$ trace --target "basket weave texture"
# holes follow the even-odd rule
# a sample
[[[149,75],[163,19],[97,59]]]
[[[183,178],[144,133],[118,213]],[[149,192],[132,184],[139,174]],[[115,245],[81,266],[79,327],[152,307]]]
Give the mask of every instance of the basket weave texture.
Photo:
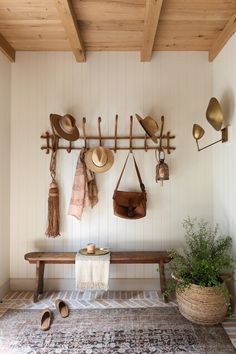
[[[227,307],[225,298],[222,292],[218,293],[214,287],[201,287],[197,285],[192,284],[190,287],[185,289],[184,291],[176,290],[176,297],[179,308],[180,313],[186,318],[191,321],[198,324],[207,325],[214,325],[220,323],[225,319],[227,312]]]

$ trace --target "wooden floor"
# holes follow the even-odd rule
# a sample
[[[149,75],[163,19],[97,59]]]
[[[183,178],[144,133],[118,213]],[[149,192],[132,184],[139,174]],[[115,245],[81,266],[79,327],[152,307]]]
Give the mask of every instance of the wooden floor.
[[[50,292],[46,292],[40,297],[40,301],[36,303],[33,302],[33,292],[27,291],[10,291],[3,299],[2,303],[0,303],[0,317],[9,309],[43,309],[48,307],[54,310],[55,306],[54,303],[57,298],[65,299],[71,309],[90,308],[129,308],[152,307],[160,306],[163,307],[176,306],[175,300],[165,304],[160,293],[156,291],[128,291],[88,292],[70,291]],[[236,320],[227,320],[222,324],[225,330],[236,349]]]

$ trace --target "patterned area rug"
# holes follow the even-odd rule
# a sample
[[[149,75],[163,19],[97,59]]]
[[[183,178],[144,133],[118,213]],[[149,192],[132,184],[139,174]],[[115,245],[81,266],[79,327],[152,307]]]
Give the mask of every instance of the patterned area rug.
[[[208,327],[195,325],[184,319],[176,307],[171,308],[107,309],[88,309],[72,310],[69,318],[63,319],[55,312],[53,323],[49,331],[43,333],[39,328],[39,322],[41,311],[35,310],[8,310],[0,319],[0,353],[9,354],[106,354],[116,353],[135,354],[165,353],[193,354],[230,354],[236,352],[221,325]]]

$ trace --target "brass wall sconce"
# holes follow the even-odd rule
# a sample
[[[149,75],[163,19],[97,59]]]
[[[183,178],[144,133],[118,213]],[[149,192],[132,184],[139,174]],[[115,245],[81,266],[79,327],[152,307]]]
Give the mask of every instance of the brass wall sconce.
[[[216,98],[212,97],[209,102],[206,113],[206,116],[207,120],[215,130],[220,131],[221,131],[221,139],[218,140],[201,148],[199,147],[199,143],[198,141],[202,138],[205,133],[204,129],[199,125],[194,123],[193,128],[193,136],[196,141],[197,146],[198,150],[199,151],[203,150],[211,146],[220,142],[224,143],[228,141],[228,127],[226,127],[222,128],[223,122],[223,115],[222,110],[220,104]]]

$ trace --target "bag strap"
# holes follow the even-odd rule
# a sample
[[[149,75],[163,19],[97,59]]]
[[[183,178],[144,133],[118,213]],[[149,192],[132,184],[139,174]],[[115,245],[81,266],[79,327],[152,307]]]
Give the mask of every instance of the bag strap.
[[[135,166],[139,181],[141,190],[143,191],[141,192],[145,192],[145,185],[143,184],[141,176],[139,171],[138,166],[135,159],[134,155],[133,154],[133,158]]]
[[[142,181],[140,173],[134,156],[132,153],[133,157],[133,158],[135,166],[136,171],[139,181],[141,190],[143,191],[141,192],[145,192],[145,186]],[[127,163],[130,153],[128,153],[125,163],[121,172],[121,174],[118,180],[115,190],[115,192],[117,191],[122,177],[126,166],[127,164]]]

